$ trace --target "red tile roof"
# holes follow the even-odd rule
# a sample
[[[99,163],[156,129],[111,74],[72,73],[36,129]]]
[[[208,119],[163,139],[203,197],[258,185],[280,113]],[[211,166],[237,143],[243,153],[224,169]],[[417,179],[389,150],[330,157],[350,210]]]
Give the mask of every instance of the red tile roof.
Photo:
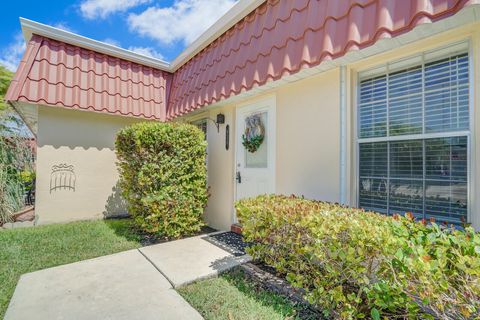
[[[164,119],[167,99],[166,94],[171,75],[163,71],[128,61],[95,52],[61,42],[34,35],[28,44],[26,52],[5,98],[11,101],[20,101],[57,106],[152,119]]]
[[[304,68],[316,66],[324,61],[338,58],[351,51],[366,48],[382,38],[394,37],[409,31],[421,23],[433,22],[453,15],[467,5],[480,2],[479,0],[267,0],[192,58],[173,74],[163,71],[39,36],[33,36],[6,97],[10,102],[15,100],[116,114],[164,120],[168,120],[288,75],[294,74]]]
[[[419,24],[438,20],[454,14],[471,1],[463,0],[310,0],[269,0],[248,15],[175,72],[167,112],[168,119],[187,113],[193,110],[219,101],[286,75],[294,74],[304,68],[315,66],[326,60],[331,60],[344,55],[349,51],[361,49],[374,44],[378,39],[394,37],[411,30]]]

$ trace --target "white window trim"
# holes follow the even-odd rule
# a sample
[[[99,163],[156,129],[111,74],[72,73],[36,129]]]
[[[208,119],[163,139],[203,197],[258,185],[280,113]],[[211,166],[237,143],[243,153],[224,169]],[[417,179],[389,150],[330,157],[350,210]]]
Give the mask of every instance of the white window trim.
[[[475,153],[475,116],[474,112],[475,92],[474,88],[475,82],[475,70],[474,49],[472,45],[473,39],[469,36],[463,39],[425,51],[420,51],[413,54],[403,56],[393,59],[362,69],[354,70],[354,86],[352,90],[354,92],[353,113],[353,117],[354,169],[354,185],[352,189],[354,194],[354,206],[359,207],[360,201],[360,192],[359,188],[360,178],[360,144],[371,142],[384,142],[410,140],[420,139],[422,140],[434,138],[446,138],[462,136],[467,136],[467,209],[467,223],[472,223],[472,215],[475,208],[475,203],[474,203],[476,168],[472,161]],[[388,107],[387,110],[387,137],[359,138],[359,130],[360,126],[359,119],[360,76],[364,72],[378,68],[383,65],[393,64],[393,63],[420,55],[424,56],[425,53],[450,48],[462,43],[466,44],[467,48],[464,52],[468,52],[469,88],[469,130],[452,132],[434,133],[426,133],[418,134],[391,136],[389,134]],[[453,55],[459,51],[452,49],[452,51],[447,51],[446,55]],[[423,118],[423,126],[425,126],[424,117]],[[388,162],[391,158],[388,154]],[[422,64],[424,63],[422,57]]]

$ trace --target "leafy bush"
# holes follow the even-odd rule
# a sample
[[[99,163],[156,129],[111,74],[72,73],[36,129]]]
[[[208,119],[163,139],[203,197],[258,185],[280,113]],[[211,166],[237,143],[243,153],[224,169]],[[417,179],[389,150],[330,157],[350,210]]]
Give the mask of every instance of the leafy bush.
[[[11,175],[5,165],[0,163],[0,226],[4,224],[13,220],[13,215],[24,207],[24,191],[23,186],[18,179]]]
[[[254,199],[241,200],[236,205],[237,213],[241,222],[246,240],[257,243],[248,250],[251,255],[271,266],[284,275],[291,284],[305,290],[307,300],[325,310],[327,316],[339,318],[412,318],[477,319],[480,315],[480,235],[469,226],[463,231],[438,226],[434,223],[427,225],[415,222],[412,215],[391,217],[379,214],[323,202],[307,200],[291,196],[261,196]]]
[[[26,170],[33,171],[34,164],[33,163],[32,151],[28,137],[30,134],[21,120],[5,102],[4,97],[13,76],[13,74],[0,65],[0,225],[11,221],[13,214],[23,208],[25,204],[25,187],[20,174],[21,171]]]
[[[24,179],[24,172],[29,172],[34,178],[34,173],[33,169],[34,165],[32,158],[32,151],[29,139],[16,135],[11,131],[9,136],[3,136],[4,131],[0,130],[0,225],[11,221],[14,213],[22,209],[25,205],[25,193],[27,190],[27,185]],[[32,182],[28,187],[32,188]]]
[[[125,128],[118,133],[116,141],[116,150],[120,175],[120,185],[124,197],[128,204],[129,210],[139,227],[148,232],[155,233],[165,237],[174,238],[195,233],[203,226],[202,215],[207,202],[206,169],[205,161],[206,155],[206,144],[203,133],[196,127],[188,124],[172,123],[159,123],[150,122],[135,124]]]
[[[0,115],[0,225],[12,221],[12,215],[23,208],[25,205],[25,193],[27,190],[27,185],[25,181],[23,172],[30,172],[32,177],[34,177],[34,164],[32,155],[32,151],[30,139],[23,133],[9,127],[2,126],[6,119],[9,119],[13,116],[9,113],[4,113]],[[30,189],[34,186],[30,181]]]

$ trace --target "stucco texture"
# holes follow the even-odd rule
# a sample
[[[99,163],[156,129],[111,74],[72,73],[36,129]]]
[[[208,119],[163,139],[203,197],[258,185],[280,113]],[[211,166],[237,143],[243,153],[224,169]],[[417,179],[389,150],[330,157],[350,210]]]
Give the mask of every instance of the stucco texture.
[[[233,185],[234,181],[233,177],[234,163],[235,138],[234,134],[235,118],[235,111],[233,106],[228,106],[221,109],[216,109],[202,114],[200,118],[208,117],[214,120],[219,112],[225,114],[225,124],[221,125],[219,133],[212,121],[208,121],[207,138],[208,143],[207,152],[208,183],[210,196],[208,202],[205,212],[205,220],[207,224],[214,228],[221,230],[229,230],[233,220],[233,204],[234,200]],[[227,124],[230,126],[229,150],[225,149],[226,129]]]
[[[280,89],[276,92],[277,100],[277,132],[276,193],[302,195],[308,198],[335,202],[339,201],[340,145],[340,114],[339,71],[336,69],[320,75],[291,84]]]
[[[115,135],[121,128],[139,121],[133,118],[107,115],[40,106],[38,117],[38,136],[36,196],[36,213],[39,217],[38,223],[54,223],[85,219],[101,218],[105,216],[117,215],[126,213],[126,207],[116,186],[118,178],[114,148]],[[65,165],[71,170],[62,170],[53,173],[54,166]]]
[[[205,220],[212,227],[227,231],[235,220],[234,210],[235,192],[235,146],[236,142],[235,131],[235,110],[237,106],[263,99],[267,96],[275,96],[276,104],[276,166],[275,193],[303,195],[308,198],[330,201],[339,201],[339,134],[340,130],[339,113],[339,70],[333,70],[328,72],[272,90],[263,95],[234,104],[213,109],[185,119],[187,121],[205,118],[215,119],[218,113],[225,114],[225,124],[220,126],[220,133],[210,120],[208,123],[208,183],[211,195],[205,213]],[[225,126],[230,125],[230,143],[229,150],[225,150]]]

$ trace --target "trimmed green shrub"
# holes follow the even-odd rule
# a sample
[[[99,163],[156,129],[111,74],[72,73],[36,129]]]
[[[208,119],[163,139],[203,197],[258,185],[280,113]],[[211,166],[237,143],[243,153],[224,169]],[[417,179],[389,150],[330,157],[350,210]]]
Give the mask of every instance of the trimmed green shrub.
[[[208,197],[206,181],[206,143],[203,132],[192,125],[180,123],[168,123],[146,122],[135,124],[125,128],[118,133],[116,141],[116,151],[120,176],[119,184],[122,190],[123,196],[127,202],[129,211],[140,228],[148,232],[157,234],[164,237],[173,238],[193,234],[199,231],[204,224],[202,218]]]
[[[246,240],[256,243],[248,251],[253,257],[275,268],[294,286],[304,289],[308,300],[325,311],[326,316],[345,319],[364,318],[430,318],[455,319],[478,319],[480,314],[480,235],[468,226],[464,231],[442,227],[434,223],[428,225],[415,222],[412,215],[391,217],[358,209],[348,208],[334,204],[283,196],[261,196],[254,199],[245,199],[237,202],[236,207]]]

